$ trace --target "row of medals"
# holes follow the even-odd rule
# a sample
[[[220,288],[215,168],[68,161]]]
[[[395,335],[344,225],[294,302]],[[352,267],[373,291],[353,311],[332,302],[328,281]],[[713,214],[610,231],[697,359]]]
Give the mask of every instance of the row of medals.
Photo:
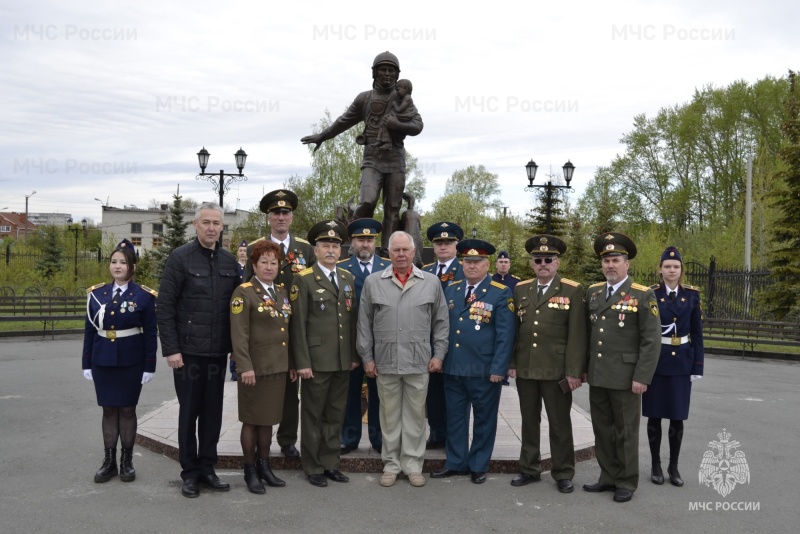
[[[630,298],[622,301],[619,303],[611,306],[611,309],[619,310],[623,312],[627,311],[631,311],[635,313],[638,311],[638,300],[634,298]],[[620,312],[619,317],[620,320],[618,324],[619,327],[624,327],[625,314]]]
[[[548,303],[548,308],[552,308],[564,310],[569,310],[570,308],[569,299],[566,297],[553,297]]]
[[[121,313],[125,313],[126,311],[130,312],[134,311],[136,307],[136,303],[134,302],[133,302],[123,301],[119,309],[120,314]]]
[[[259,305],[257,312],[264,312],[266,308],[269,311],[270,317],[275,318],[282,314],[287,324],[289,321],[289,316],[291,313],[291,307],[287,299],[284,299],[284,303],[282,307],[282,312],[280,312],[274,307],[276,303],[273,299],[265,295],[263,298],[264,303]]]
[[[475,330],[480,330],[480,322],[489,323],[491,318],[493,306],[491,304],[479,301],[471,303],[469,313],[470,311],[469,319],[476,321]]]

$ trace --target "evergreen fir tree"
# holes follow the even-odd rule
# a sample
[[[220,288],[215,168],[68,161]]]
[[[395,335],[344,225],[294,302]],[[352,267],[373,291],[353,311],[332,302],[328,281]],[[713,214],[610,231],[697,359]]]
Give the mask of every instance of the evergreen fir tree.
[[[175,249],[181,246],[187,242],[186,232],[187,228],[190,224],[188,221],[184,221],[183,216],[185,209],[182,196],[178,192],[173,197],[173,203],[170,205],[168,218],[161,218],[165,228],[163,243],[160,247],[153,249],[149,259],[151,260],[148,266],[149,276],[154,280],[160,280],[161,274],[169,254]]]
[[[64,270],[64,248],[59,237],[59,232],[57,228],[53,227],[49,227],[45,229],[46,237],[46,244],[44,248],[44,257],[36,262],[35,268],[40,275],[46,279],[51,279]]]
[[[783,142],[778,154],[783,167],[778,175],[785,183],[787,192],[774,203],[783,212],[775,227],[775,238],[776,247],[770,256],[774,285],[766,292],[766,301],[777,318],[782,318],[789,313],[797,310],[800,297],[800,257],[798,253],[800,246],[800,97],[796,83],[796,73],[789,70],[789,91],[786,101],[786,118],[781,128]]]

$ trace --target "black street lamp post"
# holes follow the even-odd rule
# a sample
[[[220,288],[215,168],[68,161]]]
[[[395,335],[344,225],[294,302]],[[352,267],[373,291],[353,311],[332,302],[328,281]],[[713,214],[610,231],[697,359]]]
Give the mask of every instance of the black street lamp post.
[[[73,225],[73,221],[70,217],[67,222],[70,224],[69,231],[75,234],[74,264],[74,281],[78,281],[78,239],[79,233],[82,229],[85,237],[86,236],[88,221],[84,218],[81,222],[81,227]]]
[[[541,188],[545,189],[546,195],[546,202],[545,206],[546,218],[546,233],[550,234],[552,230],[551,227],[551,216],[553,201],[553,194],[555,190],[561,189],[572,190],[570,183],[572,179],[575,167],[569,160],[562,167],[566,185],[553,184],[551,179],[546,184],[538,185],[533,184],[538,166],[532,159],[525,166],[529,184],[524,190],[528,192],[532,192],[537,188]]]
[[[239,171],[239,174],[225,173],[222,169],[217,173],[206,173],[205,170],[208,164],[210,153],[203,147],[197,154],[201,172],[195,178],[199,180],[202,179],[211,182],[213,188],[219,195],[219,204],[223,209],[224,214],[224,194],[229,190],[232,183],[239,181],[246,181],[247,177],[242,173],[246,161],[247,155],[241,148],[234,154],[236,165]],[[219,243],[222,244],[223,235],[220,233]],[[229,180],[225,180],[227,176]]]

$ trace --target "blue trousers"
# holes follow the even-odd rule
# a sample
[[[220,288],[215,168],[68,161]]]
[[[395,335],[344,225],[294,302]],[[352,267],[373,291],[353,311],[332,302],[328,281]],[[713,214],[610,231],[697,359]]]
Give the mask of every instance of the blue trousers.
[[[488,377],[466,377],[444,374],[444,389],[446,398],[447,416],[446,469],[458,471],[486,472],[489,466],[496,436],[499,405],[502,388],[501,383],[491,383]],[[469,442],[469,424],[470,408],[473,414],[473,436],[471,446]]]
[[[362,434],[361,395],[364,372],[363,366],[361,365],[350,372],[346,412],[341,435],[341,444],[347,447],[358,448]],[[368,397],[368,406],[367,410],[368,420],[368,434],[370,443],[375,450],[381,448],[382,438],[379,417],[379,399],[377,389],[376,379],[367,377]]]

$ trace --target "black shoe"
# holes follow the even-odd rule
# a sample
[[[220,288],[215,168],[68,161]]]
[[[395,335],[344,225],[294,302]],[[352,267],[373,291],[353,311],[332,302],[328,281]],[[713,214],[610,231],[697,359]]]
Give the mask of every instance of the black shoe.
[[[524,486],[530,483],[540,481],[541,477],[538,475],[533,475],[525,473],[519,473],[511,480],[511,485],[517,487]]]
[[[477,484],[481,484],[485,482],[486,480],[486,476],[485,472],[472,472],[471,475],[471,479],[472,483]]]
[[[668,475],[672,484],[677,487],[680,487],[684,485],[684,482],[679,472],[678,471],[677,464],[670,463],[668,466]]]
[[[224,492],[230,490],[230,485],[227,483],[221,481],[216,474],[203,474],[198,477],[198,482],[201,484],[206,486],[214,491]]]
[[[651,471],[651,480],[654,484],[661,485],[664,483],[664,477],[660,462],[653,465]]]
[[[261,495],[266,493],[266,490],[261,481],[257,472],[256,466],[253,464],[244,464],[244,479],[248,489],[252,493]]]
[[[570,493],[574,491],[574,486],[571,480],[567,479],[561,479],[557,481],[557,488],[559,492],[564,493]]]
[[[237,381],[238,378],[236,373],[231,373],[231,376],[230,381]]]
[[[318,487],[327,487],[328,484],[326,476],[323,474],[313,474],[308,476],[308,479],[311,484]]]
[[[281,451],[285,458],[299,458],[300,454],[294,444],[289,445],[281,446]]]
[[[256,459],[256,467],[259,478],[265,481],[271,487],[285,487],[287,483],[275,476],[271,469],[269,459]]]
[[[613,500],[616,502],[627,502],[631,500],[633,492],[629,490],[623,489],[616,489],[614,495]]]
[[[349,478],[337,470],[329,469],[324,470],[324,475],[328,478],[336,482],[344,483],[349,482]]]
[[[181,490],[182,495],[188,498],[195,498],[199,496],[199,490],[197,480],[193,479],[185,479],[183,483]]]
[[[134,481],[136,476],[134,468],[132,464],[132,448],[123,448],[121,451],[120,464],[119,468],[120,480],[124,482],[129,482]]]
[[[463,471],[451,470],[447,468],[444,468],[430,473],[431,478],[444,478],[454,476],[465,476],[471,473],[468,471]]]
[[[616,487],[612,485],[607,484],[600,482],[593,484],[584,484],[583,489],[588,492],[597,492],[612,491],[616,491]]]
[[[374,444],[372,447],[376,452],[381,453],[382,453],[382,444],[380,444],[376,446]]]
[[[340,450],[340,455],[344,455],[348,454],[353,451],[356,450],[356,447],[352,447],[344,445],[341,445]]]
[[[445,441],[436,441],[428,440],[426,443],[426,448],[427,450],[436,449],[440,449],[445,448]]]
[[[116,458],[116,448],[106,448],[103,463],[100,468],[95,474],[94,481],[97,483],[103,483],[109,481],[114,476],[118,475],[118,470]]]

